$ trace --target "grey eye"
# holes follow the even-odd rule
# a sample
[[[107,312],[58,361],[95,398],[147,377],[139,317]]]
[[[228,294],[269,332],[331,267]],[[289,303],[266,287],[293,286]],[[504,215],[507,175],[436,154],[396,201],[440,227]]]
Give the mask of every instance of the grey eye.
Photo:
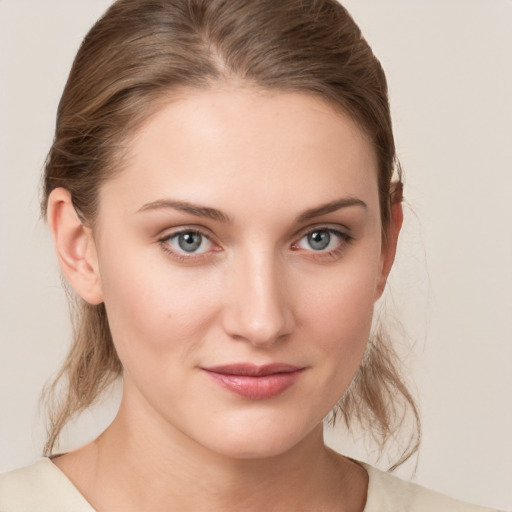
[[[208,236],[199,231],[191,230],[183,230],[166,237],[160,241],[165,250],[170,253],[180,256],[182,258],[191,258],[206,253],[215,251],[215,245]]]
[[[194,252],[198,250],[201,246],[203,242],[203,237],[200,233],[194,232],[184,232],[176,235],[176,237],[179,248],[186,252]]]
[[[351,241],[351,237],[347,234],[341,231],[331,228],[325,227],[319,227],[303,235],[297,243],[295,247],[304,250],[316,252],[328,253],[342,247]]]
[[[329,247],[331,240],[331,233],[326,230],[319,230],[310,233],[306,236],[307,238],[307,242],[311,249],[317,251],[324,250]]]

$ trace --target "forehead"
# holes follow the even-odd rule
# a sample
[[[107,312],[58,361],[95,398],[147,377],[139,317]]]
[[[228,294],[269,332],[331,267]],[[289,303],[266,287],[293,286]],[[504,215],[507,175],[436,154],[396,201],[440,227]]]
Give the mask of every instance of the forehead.
[[[260,209],[286,204],[307,208],[316,203],[338,199],[341,195],[364,196],[367,202],[377,198],[377,164],[373,145],[354,121],[327,103],[309,94],[276,92],[247,88],[219,87],[214,89],[185,91],[168,99],[135,133],[128,144],[129,155],[122,171],[104,185],[101,194],[101,203],[114,199],[132,210],[157,199],[168,197],[229,208],[246,207],[252,202],[257,202]]]

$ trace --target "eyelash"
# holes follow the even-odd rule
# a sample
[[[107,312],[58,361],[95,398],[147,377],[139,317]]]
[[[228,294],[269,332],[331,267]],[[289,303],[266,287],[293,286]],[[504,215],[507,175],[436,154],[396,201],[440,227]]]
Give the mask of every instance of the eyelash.
[[[324,226],[319,226],[302,233],[296,242],[291,245],[292,251],[297,252],[303,250],[306,252],[311,253],[311,257],[318,259],[336,259],[355,238],[344,231]],[[158,242],[164,251],[175,259],[181,262],[192,263],[198,263],[202,260],[209,257],[210,250],[200,253],[186,253],[186,251],[181,252],[170,247],[169,241],[180,236],[185,234],[198,235],[208,240],[215,247],[212,252],[220,252],[222,249],[213,242],[210,236],[197,229],[190,228],[180,230],[167,235],[159,239]],[[309,236],[320,232],[324,232],[339,238],[339,240],[335,247],[329,250],[302,249],[299,244],[302,240]]]
[[[158,241],[163,250],[174,258],[181,262],[189,263],[194,262],[199,262],[203,259],[208,257],[209,251],[201,253],[186,253],[186,251],[181,252],[170,247],[169,241],[180,236],[185,234],[198,235],[208,240],[211,244],[215,245],[210,236],[197,229],[190,228],[188,229],[182,229],[167,235],[159,239]],[[213,252],[219,252],[221,249],[217,247]]]
[[[292,244],[292,250],[296,251],[300,251],[299,243],[304,239],[313,234],[321,232],[333,235],[339,239],[335,247],[329,250],[320,250],[316,251],[313,249],[305,249],[305,251],[309,252],[314,259],[335,259],[341,255],[350,243],[354,241],[354,237],[346,232],[336,229],[324,226],[318,226],[302,234],[298,241]]]

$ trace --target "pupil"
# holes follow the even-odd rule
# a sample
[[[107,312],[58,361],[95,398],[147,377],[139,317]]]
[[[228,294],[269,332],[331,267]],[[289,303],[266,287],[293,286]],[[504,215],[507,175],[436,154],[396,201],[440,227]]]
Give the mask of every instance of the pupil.
[[[314,232],[309,235],[308,236],[310,246],[315,250],[320,250],[324,249],[329,245],[330,241],[330,233],[326,231],[317,231],[319,232]]]
[[[201,244],[201,235],[197,233],[185,233],[180,235],[178,240],[180,248],[187,252],[192,252],[199,248]]]

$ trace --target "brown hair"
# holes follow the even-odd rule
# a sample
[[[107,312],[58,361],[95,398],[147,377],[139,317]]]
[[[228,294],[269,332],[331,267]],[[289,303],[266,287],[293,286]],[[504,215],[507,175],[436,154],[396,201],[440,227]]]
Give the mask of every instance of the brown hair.
[[[380,64],[347,11],[334,0],[158,0],[119,0],[112,5],[86,36],[77,54],[59,105],[55,138],[46,163],[42,212],[46,215],[48,196],[55,187],[64,187],[70,191],[75,208],[82,221],[93,226],[96,215],[98,191],[102,184],[120,169],[128,138],[174,89],[206,88],[219,81],[236,81],[245,85],[274,90],[299,91],[316,95],[350,115],[372,140],[377,154],[381,217],[384,233],[389,222],[392,201],[401,201],[401,178],[396,158],[385,76]],[[55,396],[59,381],[65,381],[65,397],[53,407],[45,453],[51,453],[63,427],[72,417],[87,408],[123,370],[112,341],[104,305],[91,306],[75,296],[74,339],[69,354],[49,391]],[[395,433],[408,407],[416,421],[416,436],[402,454],[402,461],[416,451],[419,440],[419,421],[416,407],[397,370],[395,352],[384,336],[378,335],[370,344],[359,373],[338,406],[340,414],[350,428],[356,421],[372,433],[382,447]],[[392,186],[393,170],[398,169],[398,186]]]

